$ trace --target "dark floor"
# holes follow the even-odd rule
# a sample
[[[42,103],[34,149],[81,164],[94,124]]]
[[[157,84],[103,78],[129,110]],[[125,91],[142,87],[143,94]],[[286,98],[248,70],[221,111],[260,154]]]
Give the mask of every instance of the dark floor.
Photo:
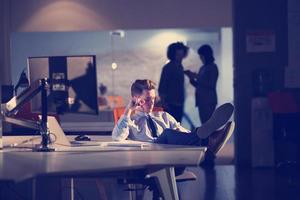
[[[299,168],[293,168],[289,166],[284,169],[266,168],[260,168],[238,169],[233,165],[219,165],[212,169],[204,169],[199,167],[189,168],[188,169],[196,174],[198,179],[195,181],[191,181],[178,183],[178,187],[180,200],[256,200],[300,200],[300,179]],[[143,199],[148,200],[152,199],[152,192],[146,191]],[[115,199],[111,196],[110,198]]]
[[[212,169],[204,169],[199,167],[189,168],[188,169],[196,174],[198,179],[194,181],[183,182],[178,184],[180,200],[300,200],[300,179],[299,168],[293,168],[289,166],[284,169],[277,170],[274,168],[258,168],[238,169],[233,165],[219,165]],[[107,199],[128,199],[128,195],[124,194],[116,198],[116,195],[108,194],[109,198]],[[152,193],[146,190],[143,200],[148,200],[152,199]]]
[[[300,179],[299,172],[295,173],[300,169],[292,169],[290,166],[285,169],[277,170],[271,168],[251,169],[238,169],[232,165],[221,165],[215,167],[215,169],[190,168],[197,176],[199,180],[178,184],[181,200],[201,199],[204,200],[295,200],[300,199]]]

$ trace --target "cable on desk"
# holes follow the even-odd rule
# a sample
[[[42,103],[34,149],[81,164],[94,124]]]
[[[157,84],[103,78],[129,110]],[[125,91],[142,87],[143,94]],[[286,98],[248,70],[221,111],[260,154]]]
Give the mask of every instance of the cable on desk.
[[[36,141],[37,140],[41,140],[41,136],[33,136],[33,137],[22,141],[18,143],[14,143],[3,147],[20,148],[27,148],[32,149],[32,147],[19,146],[21,145]],[[50,137],[49,136],[49,144],[54,144],[57,139],[57,136],[53,133],[49,133]],[[51,137],[52,135],[53,137],[52,139]]]
[[[41,138],[38,136],[35,137],[33,137],[29,139],[24,140],[18,143],[14,143],[7,146],[7,147],[11,147],[15,148],[19,147],[20,148],[30,148],[28,147],[20,147],[20,145],[35,141],[36,140]]]
[[[50,136],[49,139],[50,140],[49,143],[52,144],[56,142],[57,138],[56,134],[50,132],[49,135]],[[53,138],[52,140],[51,135],[55,137]]]

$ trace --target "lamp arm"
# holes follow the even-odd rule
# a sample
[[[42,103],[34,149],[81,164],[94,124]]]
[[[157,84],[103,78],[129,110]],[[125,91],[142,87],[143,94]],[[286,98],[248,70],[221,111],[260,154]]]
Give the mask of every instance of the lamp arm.
[[[10,116],[14,115],[18,112],[19,108],[29,101],[37,94],[41,91],[42,81],[44,79],[41,79],[36,81],[20,94],[14,97],[6,103],[1,105],[2,109],[2,114],[6,116]]]
[[[1,114],[4,116],[3,119],[5,121],[27,127],[30,126],[35,129],[39,129],[40,133],[42,137],[42,144],[41,148],[37,149],[37,151],[53,151],[55,150],[48,147],[49,141],[49,132],[47,122],[47,95],[48,83],[47,78],[46,78],[35,81],[29,88],[25,90],[19,95],[12,98],[11,100],[4,104],[1,104]],[[41,92],[42,110],[41,115],[41,119],[39,122],[31,121],[27,120],[15,119],[9,116],[15,115],[20,107],[29,101],[36,95],[37,95],[40,91]]]

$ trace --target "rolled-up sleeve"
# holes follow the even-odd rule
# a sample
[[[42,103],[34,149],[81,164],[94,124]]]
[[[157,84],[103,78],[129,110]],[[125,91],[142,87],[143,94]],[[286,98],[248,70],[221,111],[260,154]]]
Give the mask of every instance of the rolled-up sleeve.
[[[112,133],[112,139],[117,141],[121,141],[127,139],[130,133],[130,125],[131,127],[133,123],[129,117],[123,115],[119,120],[118,122],[115,126]]]
[[[191,131],[187,129],[182,126],[181,125],[179,122],[177,122],[175,118],[169,114],[170,113],[165,112],[164,120],[167,121],[168,121],[169,124],[171,129],[176,130],[183,132],[189,132]]]

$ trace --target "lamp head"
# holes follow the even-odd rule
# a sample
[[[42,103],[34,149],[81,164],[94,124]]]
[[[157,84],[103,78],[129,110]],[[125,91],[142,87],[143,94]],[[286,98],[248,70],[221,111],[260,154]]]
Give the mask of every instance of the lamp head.
[[[23,70],[17,83],[14,89],[15,91],[16,96],[17,94],[18,87],[19,88],[25,88],[29,87],[29,81],[25,72],[25,70]]]

